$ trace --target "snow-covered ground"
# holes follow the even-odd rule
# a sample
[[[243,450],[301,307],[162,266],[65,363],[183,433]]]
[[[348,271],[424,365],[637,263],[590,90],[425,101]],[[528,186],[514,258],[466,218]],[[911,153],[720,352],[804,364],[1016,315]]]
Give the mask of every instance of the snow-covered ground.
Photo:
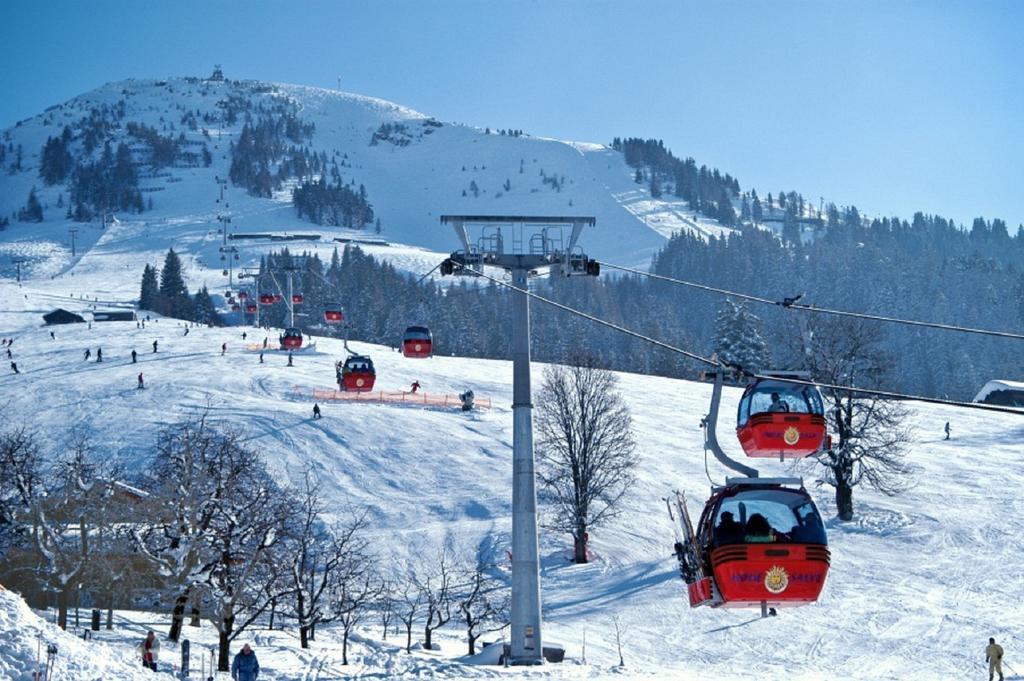
[[[56,645],[56,655],[52,657],[50,678],[55,681],[136,680],[152,679],[152,675],[135,662],[133,652],[128,645],[109,645],[105,642],[93,641],[87,642],[43,620],[32,612],[16,594],[0,589],[0,677],[6,681],[35,681],[35,672],[46,665],[49,645]]]
[[[753,611],[689,610],[671,551],[672,531],[661,498],[677,487],[698,498],[709,489],[699,423],[707,408],[711,388],[704,384],[621,373],[621,389],[633,413],[641,463],[622,518],[590,533],[597,560],[581,567],[568,563],[569,537],[544,532],[541,539],[545,639],[565,643],[573,663],[524,671],[466,667],[452,662],[465,648],[455,628],[446,632],[440,654],[418,652],[410,656],[380,641],[379,625],[369,621],[354,644],[352,672],[362,676],[475,677],[503,674],[564,678],[869,679],[960,679],[983,675],[983,649],[989,635],[1003,643],[1012,666],[1024,648],[1024,575],[1019,562],[1022,551],[1024,417],[911,404],[915,437],[909,460],[919,468],[915,487],[894,499],[857,488],[857,520],[839,524],[828,489],[811,490],[828,522],[833,566],[821,601],[762,621]],[[510,544],[511,368],[507,362],[447,357],[411,361],[385,347],[352,344],[374,357],[380,389],[401,391],[417,379],[427,393],[457,393],[469,387],[492,400],[493,409],[474,413],[384,404],[321,403],[324,419],[311,421],[311,389],[333,385],[333,363],[344,354],[340,341],[318,338],[316,350],[296,355],[294,368],[280,355],[269,353],[263,366],[240,338],[241,328],[193,329],[186,338],[179,322],[164,318],[138,330],[134,322],[81,324],[42,329],[40,315],[56,306],[55,280],[31,279],[20,288],[10,280],[0,281],[0,337],[10,338],[21,374],[0,373],[0,403],[6,423],[30,423],[55,444],[64,440],[67,425],[85,423],[112,458],[136,465],[150,451],[157,429],[205,409],[260,450],[279,479],[297,481],[305,465],[319,472],[335,512],[352,504],[369,506],[382,561],[414,555],[449,533],[469,546],[487,538],[503,550]],[[322,679],[341,676],[337,639],[329,630],[308,654],[296,650],[293,633],[256,631],[251,634],[269,679],[312,679],[323,661]],[[86,257],[61,280],[90,284],[67,289],[101,298],[135,292],[138,267],[120,268],[112,257],[91,265]],[[156,616],[122,612],[135,626],[114,636],[114,646],[123,652]],[[611,621],[614,614],[625,624],[625,669],[618,670]],[[768,461],[760,467],[765,474],[791,474],[790,466]],[[742,454],[723,422],[719,436],[735,456]],[[722,413],[731,414],[740,392],[727,388]],[[104,363],[84,362],[83,351],[103,347]],[[721,481],[725,472],[711,460],[710,477]],[[58,303],[74,311],[86,305],[72,298]],[[134,390],[137,372],[144,372],[147,390]],[[208,625],[192,639],[213,641]],[[951,422],[952,440],[941,440],[946,421]],[[249,328],[249,341],[261,341],[263,333]],[[129,361],[132,348],[141,353],[138,366]],[[534,381],[540,383],[543,366],[534,366]],[[587,664],[580,662],[585,633]]]

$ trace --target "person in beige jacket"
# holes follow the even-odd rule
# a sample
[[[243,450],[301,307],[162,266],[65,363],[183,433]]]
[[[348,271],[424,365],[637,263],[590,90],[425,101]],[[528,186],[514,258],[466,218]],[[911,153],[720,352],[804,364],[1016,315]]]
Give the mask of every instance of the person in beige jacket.
[[[994,638],[989,638],[989,645],[985,648],[986,659],[989,664],[989,681],[993,681],[993,674],[998,673],[999,677],[999,681],[1003,681],[1004,678],[1001,666],[1002,659],[1004,652],[1002,647],[995,643]]]

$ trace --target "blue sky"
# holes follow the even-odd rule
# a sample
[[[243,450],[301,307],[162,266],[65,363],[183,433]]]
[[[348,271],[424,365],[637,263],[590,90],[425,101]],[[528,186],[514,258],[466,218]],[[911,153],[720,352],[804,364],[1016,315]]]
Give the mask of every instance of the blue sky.
[[[515,127],[537,135],[605,142],[616,136],[659,137],[675,152],[736,175],[744,189],[754,186],[762,193],[796,189],[810,199],[852,203],[868,213],[909,216],[916,210],[942,214],[966,223],[975,215],[1006,218],[1014,232],[1024,213],[1024,2],[680,2],[489,2],[229,2],[214,0],[57,2],[10,0],[0,3],[0,128],[106,82],[125,78],[207,74],[219,62],[228,76],[336,87],[389,99],[443,119],[496,128]]]

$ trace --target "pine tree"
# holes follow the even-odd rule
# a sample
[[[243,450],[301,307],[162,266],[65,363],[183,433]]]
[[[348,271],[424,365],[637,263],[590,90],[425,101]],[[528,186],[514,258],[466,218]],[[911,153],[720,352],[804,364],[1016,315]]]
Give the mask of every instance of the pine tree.
[[[71,138],[70,128],[66,127],[61,137],[54,137],[48,138],[40,155],[40,176],[46,185],[53,185],[63,181],[71,172],[73,165],[73,159],[67,148]]]
[[[162,314],[183,319],[191,319],[192,302],[183,279],[180,258],[171,248],[168,252],[162,269],[157,310]]]
[[[730,300],[726,300],[724,305],[719,311],[715,324],[715,351],[720,361],[730,365],[738,365],[749,371],[761,371],[768,365],[769,357],[766,344],[761,334],[761,320],[749,311],[741,304],[737,304]]]
[[[217,326],[223,326],[222,322],[206,286],[205,285],[194,295],[193,302],[192,320],[199,323]]]
[[[783,242],[798,246],[801,242],[801,236],[799,224],[797,218],[791,211],[787,211],[784,217],[782,234]]]
[[[735,212],[732,206],[731,198],[727,189],[723,187],[720,193],[717,207],[717,211],[714,217],[722,224],[728,226],[734,226],[736,219]]]
[[[140,296],[139,301],[139,308],[145,310],[154,310],[156,305],[159,294],[158,275],[156,268],[146,264],[142,275]]]
[[[43,210],[36,194],[34,185],[30,190],[25,207],[20,210],[18,214],[18,219],[23,222],[36,222],[38,223],[43,221]]]

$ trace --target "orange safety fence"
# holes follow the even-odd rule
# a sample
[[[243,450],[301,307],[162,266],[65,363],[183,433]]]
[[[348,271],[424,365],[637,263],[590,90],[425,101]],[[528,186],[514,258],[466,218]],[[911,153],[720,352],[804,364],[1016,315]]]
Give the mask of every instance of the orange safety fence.
[[[324,401],[344,401],[382,403],[400,403],[404,404],[462,408],[462,400],[456,395],[436,395],[420,392],[415,393],[403,391],[388,392],[384,391],[362,392],[354,392],[313,388],[313,400]],[[480,409],[491,409],[491,398],[475,396],[474,401],[474,407]],[[301,387],[296,386],[292,389],[296,393],[302,393]]]

